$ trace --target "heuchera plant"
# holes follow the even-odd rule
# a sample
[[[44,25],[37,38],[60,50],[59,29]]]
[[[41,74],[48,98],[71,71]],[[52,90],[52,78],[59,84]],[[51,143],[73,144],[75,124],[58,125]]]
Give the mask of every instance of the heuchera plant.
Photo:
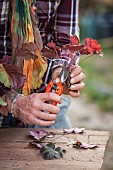
[[[100,45],[97,41],[97,40],[91,38],[87,38],[84,40],[84,44],[80,44],[80,42],[77,36],[75,34],[74,36],[70,36],[70,43],[68,44],[63,45],[62,47],[56,46],[57,45],[53,42],[48,43],[47,46],[48,47],[43,48],[42,53],[43,51],[44,56],[48,57],[49,58],[55,58],[53,57],[59,58],[63,58],[68,60],[74,56],[75,52],[78,52],[80,56],[85,55],[89,55],[86,58],[93,56],[95,54],[100,55],[98,56],[103,56],[102,49]]]
[[[88,55],[87,57],[82,59],[81,61],[85,60],[85,59],[94,55],[95,54],[100,55],[98,56],[103,56],[102,49],[101,47],[96,40],[94,40],[91,38],[87,38],[84,40],[84,44],[80,44],[80,42],[77,36],[75,34],[74,36],[70,36],[70,43],[63,46],[62,47],[56,46],[57,45],[53,42],[48,43],[47,46],[42,49],[42,54],[44,57],[52,59],[57,58],[62,58],[70,61],[74,56],[77,51],[81,57],[83,55]],[[7,91],[11,89],[21,89],[23,86],[26,80],[26,78],[21,72],[20,68],[19,68],[15,65],[12,64],[12,61],[11,56],[4,56],[4,58],[2,59],[0,59],[0,105],[6,106],[5,105],[7,104],[2,100],[1,96]],[[35,56],[34,52],[36,48],[36,47],[35,43],[30,43],[28,44],[23,44],[22,48],[18,51],[17,50],[17,55],[18,57],[23,56],[24,59],[28,59],[28,60],[32,58],[35,60],[37,56]]]

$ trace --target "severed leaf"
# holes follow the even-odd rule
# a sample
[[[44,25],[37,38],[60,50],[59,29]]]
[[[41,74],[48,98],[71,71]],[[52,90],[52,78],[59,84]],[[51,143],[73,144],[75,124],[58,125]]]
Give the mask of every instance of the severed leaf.
[[[35,146],[40,149],[46,145],[46,143],[40,143],[36,141],[32,141],[34,142],[30,142],[30,144]]]
[[[33,136],[34,138],[38,140],[43,137],[46,136],[47,136],[48,132],[44,131],[46,130],[41,130],[37,131],[31,130],[29,133],[29,135]]]
[[[64,130],[63,129],[64,133],[71,134],[72,133],[79,134],[84,132],[85,128],[73,128],[69,129],[65,129]]]
[[[41,148],[40,152],[43,156],[43,158],[47,160],[51,160],[55,158],[59,159],[63,157],[63,153],[67,153],[65,152],[67,151],[63,152],[65,151],[61,149],[63,148],[59,147],[55,148],[55,144],[54,143],[50,143]]]
[[[39,142],[39,139],[42,139],[43,137],[50,138],[54,138],[55,137],[55,133],[51,132],[48,132],[44,130],[40,130],[36,131],[32,130],[29,132],[29,135],[33,136],[35,140],[36,138]]]
[[[97,145],[90,144],[79,142],[81,141],[77,141],[77,142],[73,144],[73,147],[80,149],[90,149],[97,148],[99,146]]]

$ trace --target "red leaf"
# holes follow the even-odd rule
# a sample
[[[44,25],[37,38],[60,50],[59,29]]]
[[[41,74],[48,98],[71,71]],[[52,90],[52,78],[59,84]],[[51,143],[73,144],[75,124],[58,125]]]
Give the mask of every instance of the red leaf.
[[[71,44],[67,44],[63,46],[63,50],[66,49],[64,50],[69,50],[71,54],[72,53],[75,53],[76,51],[80,51],[86,46],[84,45],[75,45]]]
[[[47,43],[47,45],[49,48],[53,48],[57,45],[53,42],[49,42],[51,43]]]
[[[77,141],[77,142],[73,144],[73,147],[80,149],[93,149],[98,147],[98,145],[91,144],[83,143],[79,141]]]
[[[0,64],[11,64],[12,62],[12,57],[7,55],[2,58],[4,59],[0,59]]]
[[[38,148],[40,149],[46,145],[46,143],[38,143],[34,141],[34,142],[29,143],[33,145],[34,145]]]
[[[3,64],[4,68],[5,66],[6,71],[9,75],[12,81],[12,85],[11,88],[14,89],[18,89],[22,88],[26,80],[26,76],[21,73],[19,68],[15,65],[7,64]]]
[[[39,139],[47,135],[49,133],[44,130],[41,130],[37,131],[31,130],[29,133],[30,135],[34,137],[34,138],[38,140]]]
[[[97,54],[101,53],[102,49],[100,45],[101,44],[98,44],[97,40],[90,38],[86,38],[85,41],[85,45],[88,52],[93,54]]]
[[[16,55],[16,57],[21,57],[27,60],[34,59],[34,60],[38,57],[35,53],[35,52],[37,49],[37,45],[34,43],[30,42],[29,44],[27,43],[23,44],[21,48],[17,50]]]
[[[56,135],[52,132],[48,132],[44,130],[40,130],[36,131],[35,130],[31,130],[29,133],[30,135],[34,137],[34,138],[38,140],[45,136],[47,136],[47,138],[54,138],[55,136]]]
[[[71,36],[70,35],[70,40],[72,44],[77,45],[79,45],[79,40],[77,36],[75,35]]]

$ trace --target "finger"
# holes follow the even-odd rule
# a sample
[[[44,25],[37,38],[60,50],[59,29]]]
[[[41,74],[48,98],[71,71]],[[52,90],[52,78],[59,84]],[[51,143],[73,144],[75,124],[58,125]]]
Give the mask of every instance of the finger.
[[[43,103],[42,106],[42,110],[46,111],[50,113],[56,114],[60,112],[60,108],[57,106],[51,105],[53,104]]]
[[[37,117],[45,120],[52,121],[56,119],[56,114],[52,114],[41,111],[39,111],[35,113],[35,117]]]
[[[76,76],[82,72],[82,68],[79,66],[77,66],[73,68],[71,72],[71,75],[69,76],[74,77]]]
[[[73,84],[77,83],[81,81],[83,81],[84,77],[85,79],[85,75],[82,71],[81,73],[76,76],[75,75],[72,79],[71,77],[70,83]]]
[[[55,121],[46,121],[35,118],[33,124],[41,126],[48,126],[52,125]]]
[[[78,91],[69,91],[69,95],[72,97],[76,98],[80,96],[80,92]]]
[[[50,100],[55,101],[60,104],[61,104],[61,97],[58,95],[54,93],[49,92],[51,93],[41,93],[37,95],[41,95],[36,97],[38,97],[38,100],[40,96],[40,100],[45,101],[46,101]]]
[[[34,117],[33,115],[29,115],[29,117],[27,117],[24,121],[25,124],[33,124],[41,126],[49,126],[55,122],[56,121],[48,121],[42,120],[39,118]]]
[[[72,91],[79,90],[83,89],[85,87],[85,83],[81,82],[78,84],[71,85],[69,89]]]

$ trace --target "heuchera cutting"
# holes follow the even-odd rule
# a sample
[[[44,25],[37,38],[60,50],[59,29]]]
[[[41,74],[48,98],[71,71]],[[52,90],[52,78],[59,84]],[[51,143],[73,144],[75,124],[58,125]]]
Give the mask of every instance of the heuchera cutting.
[[[80,42],[77,36],[75,34],[74,36],[70,36],[70,43],[68,44],[63,45],[62,47],[58,46],[53,42],[48,43],[46,47],[44,47],[42,51],[45,57],[46,56],[48,58],[55,58],[53,57],[60,58],[68,59],[72,58],[75,53],[75,52],[79,52],[79,54],[80,56],[85,55],[91,55],[91,56],[95,54],[100,55],[98,56],[103,56],[102,49],[100,45],[97,41],[97,40],[91,38],[87,38],[84,40],[84,44],[80,44]]]

